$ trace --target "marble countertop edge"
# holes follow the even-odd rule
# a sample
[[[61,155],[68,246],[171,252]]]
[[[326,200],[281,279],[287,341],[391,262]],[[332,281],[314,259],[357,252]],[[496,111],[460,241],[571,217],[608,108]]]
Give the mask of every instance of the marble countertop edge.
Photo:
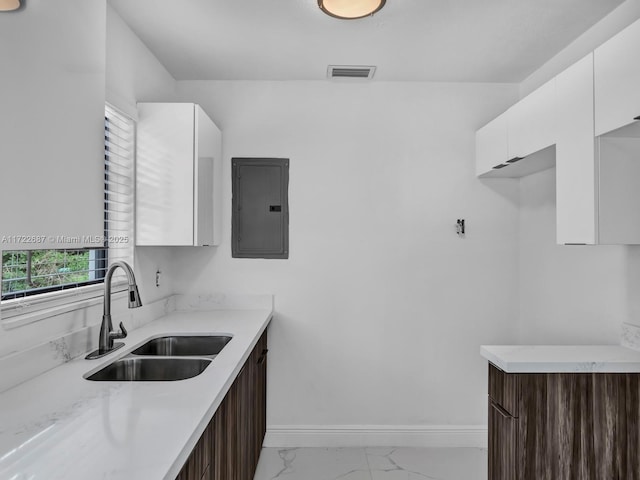
[[[621,345],[483,345],[480,349],[481,356],[502,370],[509,373],[640,373],[640,351]]]

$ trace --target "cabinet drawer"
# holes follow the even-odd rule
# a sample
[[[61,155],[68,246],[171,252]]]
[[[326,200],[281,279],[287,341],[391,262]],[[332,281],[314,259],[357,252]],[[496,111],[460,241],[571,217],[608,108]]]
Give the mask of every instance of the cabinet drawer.
[[[489,386],[488,391],[490,399],[510,415],[518,418],[518,412],[519,394],[520,390],[519,385],[519,379],[517,374],[510,374],[501,370],[490,363],[489,366]]]

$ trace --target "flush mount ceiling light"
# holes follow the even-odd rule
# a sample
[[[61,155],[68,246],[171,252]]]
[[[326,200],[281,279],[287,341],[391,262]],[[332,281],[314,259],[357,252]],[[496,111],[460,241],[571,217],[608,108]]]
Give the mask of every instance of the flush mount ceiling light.
[[[0,0],[0,11],[10,11],[17,10],[21,5],[20,0]]]
[[[318,5],[323,12],[333,17],[343,19],[356,19],[365,17],[373,14],[382,9],[386,2],[386,0],[318,0]]]

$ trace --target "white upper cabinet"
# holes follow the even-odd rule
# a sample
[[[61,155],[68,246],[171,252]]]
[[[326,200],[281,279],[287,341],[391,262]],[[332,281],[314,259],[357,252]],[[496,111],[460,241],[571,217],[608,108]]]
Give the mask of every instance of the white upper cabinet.
[[[584,58],[557,76],[556,83],[558,97],[557,112],[556,179],[557,241],[560,244],[597,244],[597,187],[594,130],[594,108],[593,53]]]
[[[476,132],[476,172],[477,176],[498,177],[518,177],[549,168],[553,166],[554,158],[552,149],[548,149],[556,143],[555,118],[555,78],[520,101]]]
[[[19,13],[0,14],[0,31],[3,39],[0,45],[2,64],[0,96],[0,161],[2,165],[0,177],[0,250],[29,249],[101,247],[104,230],[104,162],[106,5],[102,2],[80,2],[69,0],[31,2]]]
[[[594,64],[595,80],[595,135],[601,135],[629,124],[637,120],[640,115],[640,21],[636,21],[595,50]]]
[[[509,158],[524,158],[556,143],[555,114],[555,102],[556,98],[555,79],[552,79],[514,105],[509,111],[508,135],[509,145]]]
[[[139,103],[138,116],[136,172],[136,245],[193,246],[219,245],[221,236],[220,202],[221,196],[221,132],[198,105],[190,103]]]
[[[640,164],[637,160],[640,156],[640,123],[636,123],[602,136],[594,137],[594,55],[590,54],[557,76],[558,102],[556,160],[557,243],[562,244],[640,244],[640,224],[637,220],[637,210],[640,203]]]
[[[492,171],[494,167],[507,164],[508,156],[507,119],[507,112],[505,112],[480,129],[476,133],[476,172],[478,176]]]
[[[638,215],[638,208],[640,204],[640,145],[640,121],[610,133],[596,138],[596,149],[598,180],[598,244],[640,244],[640,223]]]

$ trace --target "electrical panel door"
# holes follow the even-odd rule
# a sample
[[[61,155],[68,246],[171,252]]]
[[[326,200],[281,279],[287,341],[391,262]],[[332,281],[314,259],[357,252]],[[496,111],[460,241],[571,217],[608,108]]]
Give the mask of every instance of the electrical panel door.
[[[232,256],[238,258],[288,258],[288,227],[289,219],[288,196],[289,159],[255,158],[232,158],[233,187],[232,214]]]

